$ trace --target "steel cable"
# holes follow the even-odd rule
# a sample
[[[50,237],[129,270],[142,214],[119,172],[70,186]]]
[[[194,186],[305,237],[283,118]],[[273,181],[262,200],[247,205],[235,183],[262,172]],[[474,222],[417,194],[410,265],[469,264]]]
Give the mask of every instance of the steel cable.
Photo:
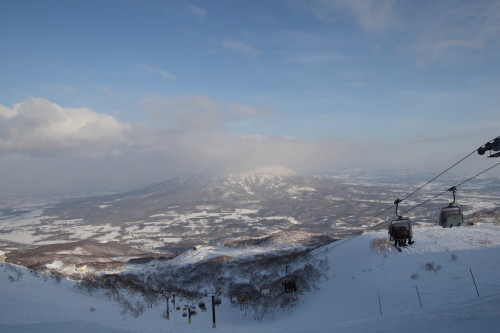
[[[339,236],[339,240],[335,241],[329,244],[335,243],[333,246],[326,245],[324,250],[318,251],[319,252],[312,251],[310,255],[316,256],[327,253],[333,249],[344,244],[362,234],[363,233],[359,233],[353,236],[354,237],[344,238],[344,237],[355,232],[354,230],[349,230],[349,231]],[[402,199],[400,202],[404,201],[441,176],[463,161],[468,158],[478,150],[474,148],[474,150],[433,178]],[[413,210],[442,195],[448,191],[447,189],[431,198],[424,201],[401,213],[404,214]],[[354,227],[355,229],[360,227],[366,224],[385,213],[397,205],[394,204],[384,210],[366,221]],[[458,187],[479,176],[499,165],[500,165],[500,162],[469,178],[454,187]],[[372,230],[387,222],[388,221],[383,221],[363,230],[363,232]]]
[[[331,250],[355,238],[361,234],[356,234],[355,236],[347,238],[341,238],[355,232],[351,230],[351,231],[344,233],[338,241],[335,241],[333,246],[327,246],[323,253],[325,254]],[[431,198],[424,201],[401,213],[403,214],[407,213],[431,201],[447,192],[449,190],[445,190]],[[497,166],[500,165],[500,162],[490,167],[454,186],[458,187],[483,174]],[[450,167],[432,180],[428,182],[423,186],[418,189],[408,196],[406,198],[415,193],[429,183],[434,180],[471,155],[469,154],[451,167]],[[355,228],[358,228],[383,214],[394,207],[396,205],[392,205],[380,213],[371,218],[365,222],[356,226]],[[369,231],[374,229],[387,222],[388,221],[383,221],[363,230],[364,231]],[[339,241],[343,240],[342,242]]]

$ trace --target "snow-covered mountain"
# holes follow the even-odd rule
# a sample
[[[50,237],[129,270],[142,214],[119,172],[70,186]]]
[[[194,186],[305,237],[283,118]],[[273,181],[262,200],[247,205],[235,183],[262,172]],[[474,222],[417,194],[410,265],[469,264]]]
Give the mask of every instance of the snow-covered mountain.
[[[104,226],[118,234],[114,239],[127,242],[140,234],[147,235],[153,247],[160,251],[175,248],[184,248],[200,244],[218,244],[247,238],[264,237],[283,230],[301,229],[334,237],[378,209],[384,204],[378,200],[380,192],[391,193],[388,189],[382,191],[373,186],[347,185],[300,174],[283,167],[269,167],[240,173],[228,172],[210,172],[184,175],[138,190],[106,196],[67,201],[46,209],[40,218],[46,223],[56,223],[60,221],[77,221],[78,225],[93,226]],[[105,237],[99,233],[96,237]]]
[[[315,178],[301,175],[291,170],[282,167],[262,168],[243,173],[223,172],[210,172],[182,175],[154,185],[133,191],[109,196],[69,201],[46,212],[50,215],[55,213],[61,218],[82,218],[91,223],[100,223],[104,217],[109,222],[127,222],[133,220],[142,220],[164,212],[170,207],[180,208],[184,211],[203,205],[210,205],[222,208],[231,208],[242,204],[245,208],[266,206],[266,201],[270,200],[274,202],[281,200],[299,199],[299,196],[321,191],[337,191],[331,182],[322,181]]]
[[[361,185],[363,178],[351,173],[346,183],[302,175],[282,167],[270,167],[241,172],[210,172],[182,175],[157,184],[133,191],[104,196],[65,201],[57,204],[46,202],[38,206],[14,203],[0,207],[0,249],[9,252],[22,252],[27,248],[43,253],[46,245],[85,241],[114,244],[139,249],[147,256],[152,253],[172,256],[194,246],[208,246],[260,242],[273,234],[280,236],[280,244],[298,245],[296,237],[299,230],[310,234],[304,242],[319,245],[318,240],[342,237],[353,231],[358,232],[377,225],[384,228],[384,222],[395,214],[393,210],[386,210],[393,203],[394,199],[403,197],[422,184],[387,184],[378,182]],[[411,211],[412,223],[436,223],[441,208],[451,200],[444,196],[428,202],[436,193],[448,189],[451,184],[434,182],[399,206],[401,211],[427,200],[425,205]],[[477,180],[460,189],[457,199],[467,212],[497,208],[498,181]],[[115,258],[107,256],[95,259],[101,261]],[[385,210],[387,214],[373,218],[377,214]],[[37,263],[44,263],[45,259],[41,256]]]
[[[315,289],[302,294],[294,307],[276,310],[259,320],[254,320],[251,306],[244,311],[231,304],[227,294],[223,293],[221,307],[216,307],[217,331],[250,333],[255,332],[377,332],[392,333],[404,331],[412,333],[431,332],[496,332],[500,324],[500,264],[500,225],[491,223],[477,223],[472,226],[447,229],[436,226],[422,226],[414,229],[415,243],[400,253],[390,248],[372,246],[379,240],[388,238],[385,231],[368,233],[329,244],[314,251],[313,256],[328,263],[329,268]],[[89,291],[75,287],[75,282],[48,277],[22,268],[3,263],[0,272],[0,332],[7,332],[159,332],[205,332],[213,329],[209,297],[205,301],[210,309],[206,312],[199,311],[190,325],[187,318],[182,316],[182,310],[172,310],[169,321],[164,318],[165,302],[161,297],[154,301],[152,307],[146,307],[145,300],[139,295],[126,295],[129,308],[136,308],[143,302],[142,314],[136,317],[124,308],[124,301],[118,302],[103,290]],[[154,262],[147,266],[129,266],[138,273],[152,274],[158,266],[168,267],[168,262]],[[193,301],[186,297],[181,301],[178,296],[177,300],[182,306]]]

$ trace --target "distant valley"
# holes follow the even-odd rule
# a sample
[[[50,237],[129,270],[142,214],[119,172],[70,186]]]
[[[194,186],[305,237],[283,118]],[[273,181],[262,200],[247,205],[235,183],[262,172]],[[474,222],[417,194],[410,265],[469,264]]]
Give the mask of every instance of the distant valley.
[[[155,185],[133,191],[97,197],[73,199],[60,202],[41,202],[27,207],[18,202],[0,205],[0,249],[23,258],[22,253],[29,253],[33,262],[33,248],[44,254],[38,261],[45,262],[47,251],[60,254],[61,259],[72,257],[76,265],[84,261],[85,255],[93,257],[94,262],[125,262],[134,258],[160,257],[171,258],[191,247],[203,245],[236,246],[260,246],[271,236],[290,248],[301,245],[315,247],[347,235],[351,232],[361,232],[369,228],[386,228],[384,221],[395,215],[394,208],[376,218],[372,218],[391,206],[395,199],[404,197],[424,183],[406,176],[406,185],[393,178],[368,178],[355,172],[332,176],[306,176],[282,167],[256,169],[246,173],[214,173],[186,174]],[[478,210],[496,208],[500,184],[500,180],[489,178],[471,182],[459,190],[457,200],[468,214]],[[444,195],[406,214],[416,223],[435,223],[441,207],[451,201],[451,197]],[[430,184],[403,203],[400,207],[400,213],[429,199],[453,184],[442,181]],[[75,257],[75,249],[86,249],[82,242],[91,244],[92,252],[87,249]],[[99,251],[99,244],[108,249]],[[73,250],[68,249],[68,244],[74,244]],[[116,250],[108,250],[114,243]]]

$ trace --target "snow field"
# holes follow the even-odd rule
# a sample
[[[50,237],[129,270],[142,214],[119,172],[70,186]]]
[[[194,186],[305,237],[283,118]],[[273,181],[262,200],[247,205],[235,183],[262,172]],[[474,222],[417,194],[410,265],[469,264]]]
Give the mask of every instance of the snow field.
[[[216,309],[217,327],[214,332],[354,332],[450,332],[497,331],[500,321],[500,225],[482,224],[460,228],[423,227],[414,229],[415,243],[401,252],[391,251],[378,253],[370,248],[371,240],[379,238],[387,238],[387,231],[369,233],[350,239],[337,242],[316,250],[315,254],[319,259],[328,258],[330,268],[325,279],[319,285],[319,289],[301,296],[301,302],[294,308],[285,312],[277,310],[273,317],[266,317],[261,321],[255,321],[250,313],[246,316],[237,308],[233,308],[225,296],[222,300],[223,304]],[[18,268],[25,274],[17,281],[11,282],[10,276],[16,279],[16,274],[4,266],[0,270],[0,332],[8,331],[37,332],[48,326],[55,332],[65,332],[63,322],[70,321],[75,331],[89,329],[107,331],[111,328],[118,332],[206,332],[212,330],[210,304],[207,298],[208,312],[198,311],[190,326],[179,311],[172,312],[170,322],[161,317],[166,308],[163,302],[135,318],[128,313],[122,314],[121,306],[107,297],[101,290],[91,295],[75,288],[72,280],[58,283],[51,278],[36,277],[23,268]],[[476,292],[471,272],[472,271],[480,296]],[[198,254],[211,252],[209,246]],[[129,295],[131,302],[135,299],[133,295]]]

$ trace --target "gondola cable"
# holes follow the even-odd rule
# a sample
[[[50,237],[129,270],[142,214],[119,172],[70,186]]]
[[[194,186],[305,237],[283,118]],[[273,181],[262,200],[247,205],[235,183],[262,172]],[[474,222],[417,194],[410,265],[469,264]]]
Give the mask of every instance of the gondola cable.
[[[401,202],[407,199],[438,178],[450,170],[454,167],[462,162],[468,158],[472,155],[477,152],[477,149],[474,149],[473,151],[455,163],[439,174],[424,184],[402,199],[398,199],[400,203]],[[354,227],[356,229],[366,224],[383,214],[389,210],[395,208],[395,203],[378,214],[372,217],[366,221]],[[350,231],[341,235],[340,234],[340,239],[352,233],[354,231]],[[402,213],[406,213],[406,210],[405,212]]]
[[[472,155],[477,152],[482,148],[488,145],[486,145],[474,150],[455,163],[420,187],[402,199],[397,200],[399,203],[410,197],[435,180],[468,158]],[[322,253],[326,253],[335,248],[361,235],[363,233],[359,233],[350,238],[343,238],[355,232],[355,230],[351,230],[339,236],[339,240],[334,241],[334,245],[330,247],[326,246],[324,250],[320,252]],[[384,210],[366,221],[354,227],[356,229],[368,223],[374,219],[380,216],[397,205],[395,203]],[[497,163],[489,168],[464,181],[454,187],[458,187],[473,179],[499,165],[500,163]],[[423,202],[401,213],[403,214],[406,213],[442,195],[448,191],[448,189],[430,199],[426,200]],[[363,232],[373,230],[388,221],[383,221],[363,230]],[[495,142],[500,141],[499,137],[493,140]],[[320,253],[316,253],[318,256]],[[489,146],[486,148],[491,148]]]
[[[438,178],[465,160],[478,151],[481,147],[479,149],[475,149],[471,152],[439,174],[412,192],[402,199],[398,199],[399,203],[407,199]],[[354,227],[356,229],[368,223],[372,220],[378,217],[394,207],[395,207],[395,203],[389,207],[380,213],[376,215],[364,222]],[[340,239],[352,233],[354,231],[350,231],[340,236]],[[489,168],[481,173],[471,178],[472,179],[489,170]],[[457,187],[470,180],[470,178],[462,183],[456,186]],[[386,222],[384,221],[376,225],[377,226]],[[438,195],[439,196],[446,192],[446,191]],[[403,214],[407,212],[406,210]],[[370,228],[366,230],[371,230]],[[427,201],[434,199],[434,198]]]
[[[474,149],[473,151],[458,161],[436,176],[424,184],[402,199],[397,199],[401,202],[407,199],[435,180],[472,155],[478,150]],[[384,210],[366,221],[354,227],[355,230],[362,226],[366,224],[390,210],[394,208],[396,204],[394,204]],[[340,235],[339,239],[343,239],[350,234],[351,234],[355,231],[352,230]],[[376,227],[383,223],[386,223],[386,221],[382,221],[374,226]],[[372,230],[372,228],[369,228],[365,230]],[[403,214],[407,212],[406,210]],[[350,239],[352,238],[347,238]]]
[[[500,165],[500,162],[496,164],[473,176],[458,184],[453,187],[458,187],[479,176],[483,174],[497,166]],[[415,209],[438,197],[442,195],[447,192],[449,191],[447,190],[438,194],[430,199],[426,200],[419,204],[403,212],[403,214]]]
[[[418,188],[414,191],[402,199],[400,200],[403,201],[410,197],[432,182],[450,170],[457,165],[462,162],[469,157],[475,153],[476,153],[477,149],[475,149],[470,153],[451,166],[449,167],[438,175],[433,178],[423,185]]]
[[[478,152],[479,155],[483,155],[486,150],[499,150],[500,144],[500,136],[490,141],[489,142],[482,146],[477,149],[474,150],[470,153],[451,166],[417,189],[408,195],[399,202],[401,202],[408,198],[426,186],[457,165],[475,153]],[[499,157],[495,154],[488,156],[491,157]],[[485,172],[487,171],[489,170],[485,170]]]
[[[352,237],[344,238],[342,242],[337,241],[334,245],[325,249],[322,253],[326,253],[335,248],[361,235],[362,234],[357,234]],[[415,209],[440,196],[449,191],[447,189],[431,198],[426,200],[401,213],[404,214]],[[496,164],[467,179],[455,186],[458,187],[479,176],[494,168],[500,165],[500,162]],[[371,218],[367,221],[355,227],[358,228],[367,223],[373,219],[381,215],[394,207],[396,205],[392,205],[392,206],[386,209],[382,212]],[[375,229],[381,225],[388,222],[387,221],[383,221],[370,227],[365,229],[364,231],[370,231]],[[352,231],[348,232],[343,235],[345,236],[354,232]],[[472,154],[470,154],[461,160],[462,161]],[[446,170],[447,171],[457,164],[458,162],[456,164]],[[418,190],[411,193],[413,194],[417,192]],[[425,185],[420,188],[421,190]],[[426,185],[431,182],[429,181]]]

